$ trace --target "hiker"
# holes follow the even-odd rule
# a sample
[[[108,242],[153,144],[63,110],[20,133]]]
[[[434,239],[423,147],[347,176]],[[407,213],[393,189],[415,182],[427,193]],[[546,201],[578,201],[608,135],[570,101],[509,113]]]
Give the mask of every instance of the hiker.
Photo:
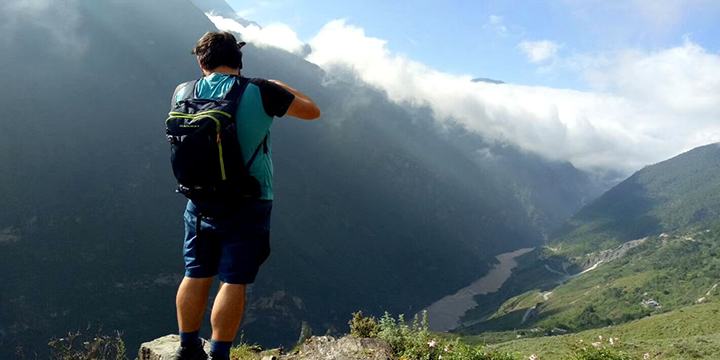
[[[212,335],[209,358],[214,360],[229,359],[229,351],[240,326],[244,310],[246,285],[254,282],[258,269],[270,254],[269,235],[273,193],[273,176],[270,127],[274,118],[288,115],[309,120],[320,117],[320,110],[308,96],[279,81],[241,77],[243,42],[238,43],[233,35],[227,32],[207,32],[198,42],[192,53],[196,55],[203,74],[202,79],[178,85],[173,95],[170,116],[167,120],[167,137],[171,144],[173,172],[178,179],[178,191],[189,198],[184,215],[185,228],[184,255],[186,272],[176,297],[177,315],[181,344],[175,355],[175,360],[203,360],[208,358],[198,334],[203,320],[210,288],[216,274],[221,282],[211,313]]]

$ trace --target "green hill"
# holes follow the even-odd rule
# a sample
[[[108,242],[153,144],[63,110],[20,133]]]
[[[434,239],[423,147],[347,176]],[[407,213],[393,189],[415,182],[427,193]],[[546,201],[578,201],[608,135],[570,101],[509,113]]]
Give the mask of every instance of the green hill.
[[[551,245],[560,249],[563,254],[578,255],[601,249],[606,249],[628,241],[680,229],[693,224],[700,224],[720,218],[720,144],[711,144],[694,149],[671,159],[642,169],[578,212],[562,226],[551,234]]]
[[[537,250],[519,259],[520,266],[497,293],[476,297],[478,307],[466,313],[463,319],[465,326],[457,331],[469,342],[494,344],[493,349],[539,355],[541,359],[560,359],[581,339],[595,341],[600,336],[621,338],[635,356],[650,354],[650,358],[675,359],[720,358],[720,330],[717,319],[720,284],[720,162],[720,146],[713,144],[698,148],[661,163],[644,168],[577,213],[563,227],[553,232],[549,247]]]
[[[555,328],[559,328],[574,332],[620,324],[716,299],[720,277],[720,223],[708,229],[696,229],[665,236],[648,238],[641,244],[629,250],[624,257],[605,263],[593,270],[578,276],[560,276],[552,271],[560,272],[561,268],[552,265],[548,259],[537,259],[532,265],[528,265],[527,271],[542,279],[543,273],[551,279],[566,282],[561,285],[550,286],[546,283],[533,283],[530,278],[519,276],[514,279],[515,288],[525,280],[525,291],[498,306],[496,302],[492,307],[491,297],[477,299],[496,310],[491,314],[484,314],[486,320],[466,327],[461,331],[471,334],[526,329],[540,329],[539,334],[545,334]],[[469,312],[467,320],[474,319]]]

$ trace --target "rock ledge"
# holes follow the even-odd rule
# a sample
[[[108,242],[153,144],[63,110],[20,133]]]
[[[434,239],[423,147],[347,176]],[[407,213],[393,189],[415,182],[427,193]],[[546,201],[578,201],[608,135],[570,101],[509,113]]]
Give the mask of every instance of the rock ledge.
[[[302,345],[299,350],[291,354],[283,354],[280,349],[266,351],[250,352],[251,356],[258,360],[392,360],[392,350],[388,344],[379,339],[358,338],[347,336],[337,339],[330,336],[313,336]],[[179,335],[168,335],[142,344],[139,351],[139,360],[170,360],[180,342]],[[209,353],[209,342],[205,342],[205,351]]]

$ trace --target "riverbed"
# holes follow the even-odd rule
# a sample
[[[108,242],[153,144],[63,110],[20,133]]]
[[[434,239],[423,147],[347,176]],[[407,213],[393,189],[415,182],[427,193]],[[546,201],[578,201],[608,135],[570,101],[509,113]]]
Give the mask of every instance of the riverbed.
[[[436,331],[448,331],[456,328],[461,325],[460,318],[469,310],[478,305],[474,300],[474,295],[482,295],[498,291],[510,276],[513,270],[518,264],[514,259],[533,250],[533,248],[525,248],[495,256],[499,263],[495,264],[488,274],[452,295],[448,295],[426,308],[428,315],[428,322],[431,330]]]

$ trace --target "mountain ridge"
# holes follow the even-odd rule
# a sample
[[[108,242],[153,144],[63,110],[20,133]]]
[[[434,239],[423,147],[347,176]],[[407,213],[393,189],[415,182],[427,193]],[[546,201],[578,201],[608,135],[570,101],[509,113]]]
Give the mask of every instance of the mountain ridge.
[[[550,245],[556,247],[569,247],[569,252],[576,254],[608,248],[627,241],[679,229],[686,226],[705,222],[720,217],[720,168],[720,142],[696,148],[672,158],[654,165],[646,166],[573,215],[566,223],[551,234]]]

